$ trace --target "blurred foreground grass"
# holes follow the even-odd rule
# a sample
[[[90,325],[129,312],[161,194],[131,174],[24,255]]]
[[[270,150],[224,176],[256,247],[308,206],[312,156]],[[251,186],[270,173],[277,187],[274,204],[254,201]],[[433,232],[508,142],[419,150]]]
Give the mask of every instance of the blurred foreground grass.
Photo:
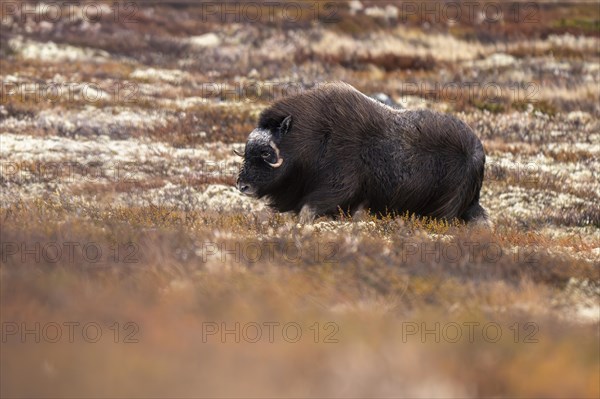
[[[320,221],[312,226],[300,226],[288,215],[221,215],[211,212],[188,214],[156,208],[100,211],[92,209],[70,209],[58,203],[39,201],[2,209],[1,309],[3,326],[1,371],[3,397],[301,397],[312,396],[445,397],[518,396],[537,397],[595,397],[599,394],[598,321],[582,313],[598,296],[597,267],[585,261],[551,255],[552,242],[519,236],[516,231],[493,232],[405,217],[334,222]]]

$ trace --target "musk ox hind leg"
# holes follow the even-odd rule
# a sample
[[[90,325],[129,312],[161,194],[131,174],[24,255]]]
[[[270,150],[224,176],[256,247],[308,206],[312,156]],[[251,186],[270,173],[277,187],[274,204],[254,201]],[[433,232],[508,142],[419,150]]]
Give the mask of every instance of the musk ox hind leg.
[[[483,226],[491,228],[494,226],[489,219],[488,215],[484,208],[477,201],[472,204],[461,216],[460,214],[460,219],[471,225]]]

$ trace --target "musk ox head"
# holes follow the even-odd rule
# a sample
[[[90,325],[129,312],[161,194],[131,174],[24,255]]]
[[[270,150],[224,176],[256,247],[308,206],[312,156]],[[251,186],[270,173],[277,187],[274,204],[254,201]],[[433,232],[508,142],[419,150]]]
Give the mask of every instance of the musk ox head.
[[[239,155],[244,157],[243,165],[238,176],[237,183],[237,188],[243,193],[251,196],[262,197],[269,191],[269,187],[275,183],[281,175],[286,162],[285,157],[282,153],[279,148],[281,141],[291,128],[292,120],[292,115],[285,117],[279,126],[273,129],[268,129],[258,128],[252,131],[249,136],[245,148],[244,153]]]

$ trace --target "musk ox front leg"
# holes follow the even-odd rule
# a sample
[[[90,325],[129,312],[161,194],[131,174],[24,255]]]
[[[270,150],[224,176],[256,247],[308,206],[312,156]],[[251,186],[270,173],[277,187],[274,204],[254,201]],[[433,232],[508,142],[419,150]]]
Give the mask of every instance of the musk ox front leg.
[[[366,201],[361,202],[356,209],[352,210],[351,214],[352,216],[352,220],[357,222],[360,221],[366,221],[368,217],[369,214],[368,209],[368,202]]]
[[[301,207],[299,214],[301,223],[311,223],[317,216],[334,215],[338,213],[339,207],[346,211],[350,204],[350,200],[355,194],[358,188],[357,181],[353,179],[346,179],[341,181],[332,174],[329,178],[323,177],[323,183],[313,191],[307,195],[300,201]]]

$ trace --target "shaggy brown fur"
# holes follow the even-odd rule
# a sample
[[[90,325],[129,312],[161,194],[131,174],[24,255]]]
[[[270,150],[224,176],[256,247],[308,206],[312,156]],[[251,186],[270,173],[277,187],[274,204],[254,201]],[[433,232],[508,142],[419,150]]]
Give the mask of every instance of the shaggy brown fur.
[[[487,217],[479,202],[479,196],[484,174],[485,155],[480,141],[465,123],[451,116],[427,110],[404,111],[391,108],[371,99],[346,83],[333,83],[278,101],[261,114],[257,129],[251,134],[246,147],[244,165],[239,175],[238,188],[259,197],[268,196],[271,205],[278,210],[299,212],[304,209],[315,215],[337,214],[340,208],[351,213],[362,207],[376,213],[407,212],[442,218],[459,218],[467,221]],[[272,167],[279,159],[281,166]]]

